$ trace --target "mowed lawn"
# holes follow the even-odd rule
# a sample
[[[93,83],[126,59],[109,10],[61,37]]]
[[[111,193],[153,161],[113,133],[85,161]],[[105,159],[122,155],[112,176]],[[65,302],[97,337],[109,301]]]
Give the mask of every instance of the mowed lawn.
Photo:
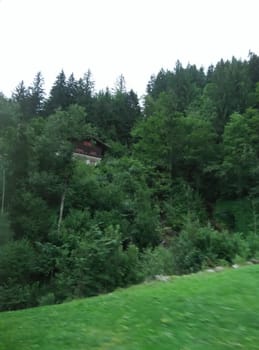
[[[259,266],[248,266],[234,270],[230,269],[217,273],[201,273],[179,277],[172,277],[171,282],[153,282],[133,287],[97,297],[79,300],[60,305],[41,307],[13,312],[0,313],[0,350],[29,350],[33,349],[48,350],[78,350],[97,349],[128,350],[189,349],[205,350],[228,349],[259,349]]]

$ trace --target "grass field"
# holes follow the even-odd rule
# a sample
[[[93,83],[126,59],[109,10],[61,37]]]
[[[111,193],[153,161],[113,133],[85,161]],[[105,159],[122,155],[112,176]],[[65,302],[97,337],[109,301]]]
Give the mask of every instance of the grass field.
[[[107,295],[74,301],[60,305],[42,307],[13,312],[0,313],[0,350],[29,350],[33,349],[48,350],[85,350],[89,349],[136,350],[157,350],[161,349],[176,350],[185,350],[250,349],[259,350],[259,266],[248,266],[235,270],[228,270],[218,273],[200,273],[193,275],[172,278],[170,282],[154,282],[116,291]]]

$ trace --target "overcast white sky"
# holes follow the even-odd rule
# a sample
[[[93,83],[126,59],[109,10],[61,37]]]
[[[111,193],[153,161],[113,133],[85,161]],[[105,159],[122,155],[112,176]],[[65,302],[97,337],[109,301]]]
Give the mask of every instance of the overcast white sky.
[[[121,74],[125,76],[127,88],[132,88],[140,95],[145,93],[147,83],[152,73],[157,73],[160,68],[173,69],[177,58],[185,65],[189,62],[204,67],[217,62],[221,58],[227,59],[233,56],[246,59],[250,50],[259,55],[259,0],[113,0],[0,0],[0,90],[8,96],[18,83],[22,80],[29,86],[38,70],[44,74],[47,92],[62,68],[68,76],[72,71],[78,79],[90,68],[98,90],[107,87],[113,87],[117,77]]]

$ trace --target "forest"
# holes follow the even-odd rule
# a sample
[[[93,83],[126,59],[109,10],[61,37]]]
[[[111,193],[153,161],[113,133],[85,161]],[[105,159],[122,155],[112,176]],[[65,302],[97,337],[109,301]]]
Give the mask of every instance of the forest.
[[[12,310],[67,301],[73,299],[109,292],[117,288],[139,283],[156,275],[184,274],[219,265],[229,265],[259,258],[259,56],[250,52],[247,59],[222,60],[206,69],[189,64],[185,68],[178,60],[172,70],[161,70],[150,78],[142,101],[133,90],[127,90],[124,77],[120,75],[114,88],[96,91],[90,69],[78,80],[72,74],[67,77],[63,70],[59,73],[48,94],[44,88],[44,78],[39,71],[30,87],[20,82],[9,99],[0,93],[0,196],[1,200],[0,231],[0,310]],[[73,157],[74,141],[99,139],[108,146],[104,158],[95,166],[91,166]],[[61,203],[64,207],[61,214]]]

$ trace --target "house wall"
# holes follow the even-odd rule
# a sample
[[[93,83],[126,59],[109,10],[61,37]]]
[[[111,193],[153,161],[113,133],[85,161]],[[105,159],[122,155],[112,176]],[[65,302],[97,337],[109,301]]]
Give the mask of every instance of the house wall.
[[[75,152],[74,151],[73,156],[74,158],[79,159],[83,161],[87,164],[90,165],[94,165],[98,164],[101,160],[101,158],[100,157],[96,157],[88,155]]]

